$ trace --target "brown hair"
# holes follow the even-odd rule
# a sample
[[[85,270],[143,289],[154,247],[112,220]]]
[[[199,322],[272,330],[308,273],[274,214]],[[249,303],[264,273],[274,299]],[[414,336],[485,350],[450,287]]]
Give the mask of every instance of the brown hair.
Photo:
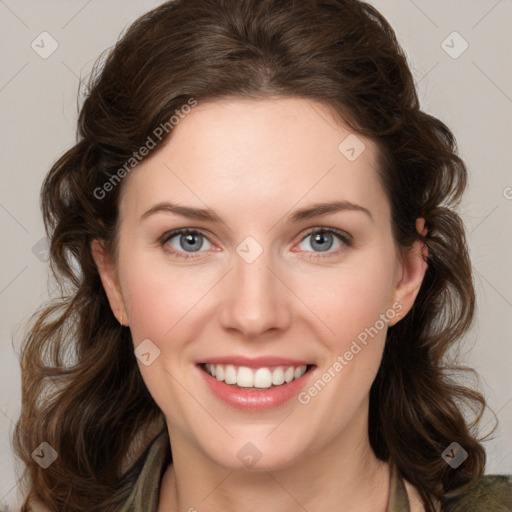
[[[443,494],[484,473],[485,451],[473,431],[485,409],[483,395],[452,380],[452,374],[468,369],[448,364],[445,354],[472,324],[475,298],[463,223],[454,210],[466,185],[467,169],[457,154],[454,136],[440,120],[420,110],[414,82],[404,54],[390,25],[374,7],[356,0],[175,0],[164,4],[139,18],[125,33],[103,63],[98,59],[79,118],[79,141],[55,163],[44,181],[41,193],[42,210],[51,246],[51,268],[63,294],[36,313],[22,350],[22,410],[14,438],[17,452],[25,463],[29,492],[23,510],[28,511],[33,499],[56,511],[115,511],[127,497],[143,459],[127,464],[126,454],[139,436],[162,428],[162,415],[146,388],[137,365],[129,329],[120,327],[112,312],[90,251],[93,238],[105,239],[109,251],[115,255],[119,196],[122,185],[105,188],[146,141],[192,98],[200,102],[236,96],[255,98],[295,96],[321,102],[356,132],[371,137],[380,146],[380,174],[392,208],[394,242],[405,250],[417,239],[428,246],[428,268],[418,296],[410,313],[389,330],[382,362],[370,392],[369,437],[377,457],[396,463],[402,475],[418,489],[428,512],[434,511],[434,498],[443,503]],[[464,464],[454,471],[440,455],[455,440],[470,454]],[[30,454],[44,440],[58,452],[58,459],[43,471]],[[428,232],[424,237],[416,232],[415,219],[425,217]],[[472,408],[476,419],[470,424],[464,417],[465,406]],[[152,437],[148,434],[141,441],[142,449],[149,447]],[[155,141],[158,148],[170,135]]]

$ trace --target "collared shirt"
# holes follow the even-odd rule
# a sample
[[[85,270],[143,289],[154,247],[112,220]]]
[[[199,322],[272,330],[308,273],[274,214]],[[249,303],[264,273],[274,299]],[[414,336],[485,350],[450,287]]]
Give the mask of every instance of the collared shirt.
[[[512,475],[484,475],[463,486],[456,489],[446,494],[447,501],[444,510],[448,512],[512,512]],[[166,433],[157,437],[150,448],[142,469],[129,497],[119,512],[157,512],[161,480],[169,462],[169,441]],[[390,492],[386,512],[410,512],[410,505],[404,482],[395,465],[391,464]]]

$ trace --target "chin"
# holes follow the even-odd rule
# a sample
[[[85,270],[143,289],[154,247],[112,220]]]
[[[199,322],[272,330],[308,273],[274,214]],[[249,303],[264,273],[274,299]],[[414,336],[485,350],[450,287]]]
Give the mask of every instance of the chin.
[[[227,469],[235,471],[274,471],[284,469],[298,462],[304,455],[306,448],[303,443],[304,436],[297,432],[297,443],[287,430],[286,434],[287,442],[283,442],[279,435],[272,439],[273,435],[268,433],[273,431],[267,427],[258,431],[253,428],[240,433],[232,438],[225,435],[225,439],[212,442],[211,438],[207,440],[202,449],[213,462]]]

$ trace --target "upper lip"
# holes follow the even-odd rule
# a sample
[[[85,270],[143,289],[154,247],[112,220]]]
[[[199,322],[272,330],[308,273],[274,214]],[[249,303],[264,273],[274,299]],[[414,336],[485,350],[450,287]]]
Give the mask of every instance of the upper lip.
[[[295,367],[305,365],[313,365],[310,361],[286,358],[282,357],[262,356],[254,358],[250,358],[243,356],[219,356],[215,357],[207,358],[198,362],[198,364],[218,364],[225,365],[230,364],[236,366],[242,366],[252,368],[257,368],[279,366],[293,366]]]

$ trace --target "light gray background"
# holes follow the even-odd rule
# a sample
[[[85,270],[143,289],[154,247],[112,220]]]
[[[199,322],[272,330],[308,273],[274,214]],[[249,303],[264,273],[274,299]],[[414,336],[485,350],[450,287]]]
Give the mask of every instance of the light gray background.
[[[511,0],[373,0],[373,4],[388,18],[406,52],[416,80],[423,109],[441,118],[456,134],[461,155],[470,169],[470,184],[461,212],[467,225],[478,296],[478,312],[474,330],[464,339],[462,360],[479,371],[482,389],[501,423],[492,440],[486,444],[488,456],[487,473],[512,473],[512,390],[510,375],[512,364],[512,342],[509,325],[512,314],[512,234],[509,221],[512,215],[512,69],[510,65],[512,6]],[[15,477],[16,464],[10,446],[10,439],[20,406],[20,376],[17,357],[20,326],[47,296],[47,265],[40,253],[38,258],[32,249],[44,236],[38,197],[43,178],[54,161],[75,142],[78,76],[87,74],[99,53],[113,44],[123,29],[138,16],[162,2],[146,0],[44,0],[0,0],[0,99],[1,121],[0,234],[2,241],[2,257],[0,271],[0,502],[15,507],[19,500]],[[33,41],[49,50],[49,38],[42,43],[40,34],[46,31],[58,42],[58,49],[45,60],[30,47]],[[456,58],[465,43],[457,36],[450,36],[456,30],[469,45],[466,51]],[[489,427],[493,418],[487,415],[482,425]]]

